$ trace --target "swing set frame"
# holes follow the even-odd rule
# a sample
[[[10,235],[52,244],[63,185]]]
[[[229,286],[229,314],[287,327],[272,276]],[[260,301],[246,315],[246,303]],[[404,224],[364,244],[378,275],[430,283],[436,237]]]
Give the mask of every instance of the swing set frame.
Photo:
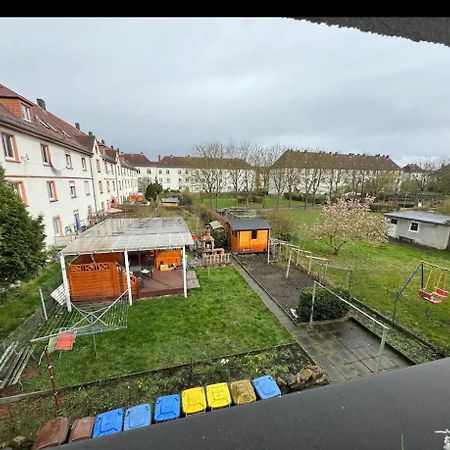
[[[409,277],[405,284],[398,290],[395,296],[392,320],[392,324],[394,326],[398,303],[405,290],[417,275],[420,274],[420,289],[418,293],[419,297],[433,304],[439,304],[446,298],[449,296],[449,292],[439,286],[434,286],[434,291],[427,290],[428,288],[433,270],[437,270],[440,272],[437,284],[439,284],[444,276],[444,282],[450,275],[450,269],[430,263],[422,260]],[[425,275],[425,268],[430,267],[430,271],[427,277]]]

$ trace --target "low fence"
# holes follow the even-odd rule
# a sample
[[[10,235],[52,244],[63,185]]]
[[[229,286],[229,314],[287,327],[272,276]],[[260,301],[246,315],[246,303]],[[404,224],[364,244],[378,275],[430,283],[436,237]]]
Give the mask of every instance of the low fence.
[[[292,265],[301,269],[321,283],[330,283],[328,276],[330,272],[335,271],[339,273],[343,279],[341,285],[347,289],[350,288],[352,277],[352,270],[347,268],[331,264],[328,258],[321,257],[313,255],[311,251],[305,250],[291,243],[277,239],[271,238],[269,242],[268,263],[279,262],[287,262],[286,277],[289,278],[289,270]]]

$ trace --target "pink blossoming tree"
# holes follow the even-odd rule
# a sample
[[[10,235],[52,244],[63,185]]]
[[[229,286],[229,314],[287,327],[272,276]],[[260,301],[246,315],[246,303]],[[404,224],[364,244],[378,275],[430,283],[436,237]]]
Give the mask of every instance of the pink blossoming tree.
[[[340,198],[333,204],[328,198],[326,206],[324,206],[320,217],[311,229],[311,237],[324,241],[327,245],[333,249],[333,253],[337,255],[343,246],[350,242],[364,242],[376,246],[387,242],[388,223],[385,217],[376,213],[370,212],[370,206],[376,198],[368,196],[362,199],[350,199]]]

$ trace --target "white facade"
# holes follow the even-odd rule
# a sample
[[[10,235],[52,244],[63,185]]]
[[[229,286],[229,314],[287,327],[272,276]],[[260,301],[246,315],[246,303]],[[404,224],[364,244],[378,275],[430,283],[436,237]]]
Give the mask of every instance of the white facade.
[[[9,157],[8,143],[0,142],[0,165],[4,168],[6,180],[13,184],[17,193],[23,200],[32,216],[43,215],[47,245],[53,245],[55,236],[61,236],[75,231],[88,223],[89,217],[111,207],[114,197],[119,203],[128,198],[130,193],[137,191],[137,171],[128,165],[122,166],[119,157],[115,163],[106,160],[101,153],[95,140],[92,153],[71,149],[61,145],[0,125],[0,132],[8,142],[13,142],[15,150],[13,158]]]

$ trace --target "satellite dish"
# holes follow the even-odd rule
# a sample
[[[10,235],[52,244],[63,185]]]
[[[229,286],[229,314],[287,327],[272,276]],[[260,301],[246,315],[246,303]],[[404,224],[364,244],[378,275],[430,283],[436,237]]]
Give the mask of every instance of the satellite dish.
[[[52,166],[54,170],[59,172],[63,170],[66,167],[65,156],[59,152],[57,152],[51,157]]]

